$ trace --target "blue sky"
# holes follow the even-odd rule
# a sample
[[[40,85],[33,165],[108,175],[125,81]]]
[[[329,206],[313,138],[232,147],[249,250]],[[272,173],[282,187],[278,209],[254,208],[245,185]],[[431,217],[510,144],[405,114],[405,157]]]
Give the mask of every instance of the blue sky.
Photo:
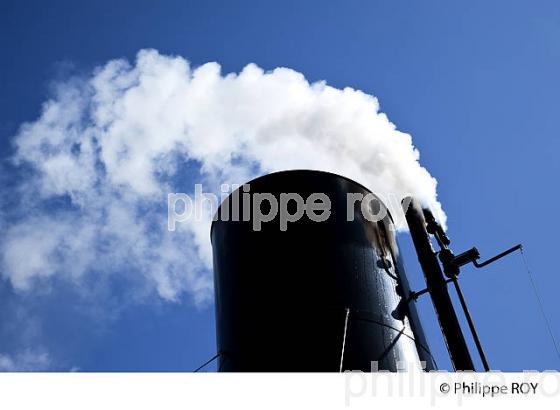
[[[220,62],[223,72],[238,72],[251,61],[265,69],[286,66],[303,73],[309,81],[325,80],[334,87],[350,86],[376,96],[383,110],[400,130],[411,134],[421,154],[421,162],[438,181],[438,195],[448,216],[449,235],[457,252],[477,245],[484,258],[522,241],[557,339],[560,332],[556,292],[560,285],[555,259],[559,223],[557,217],[559,163],[557,159],[560,101],[557,96],[560,64],[560,5],[553,1],[472,1],[461,4],[444,1],[400,2],[378,1],[280,1],[171,1],[21,2],[4,0],[0,5],[0,43],[3,54],[0,64],[0,156],[3,161],[1,178],[4,213],[9,214],[11,191],[26,171],[8,163],[15,150],[12,142],[21,124],[39,117],[42,103],[52,94],[53,82],[86,75],[94,68],[118,57],[133,60],[139,49],[154,48],[163,54],[185,56],[195,67],[210,61]],[[55,277],[28,291],[16,290],[4,276],[0,281],[0,353],[25,364],[54,370],[111,371],[190,371],[215,353],[213,305],[196,306],[187,294],[173,302],[146,296],[131,304],[125,278],[135,274],[131,269],[101,287],[94,277],[78,285]],[[465,267],[461,281],[492,368],[504,370],[560,368],[519,255],[514,255],[481,271]],[[430,343],[441,368],[450,367],[428,298],[418,301]],[[410,280],[416,289],[422,288],[422,277],[407,235],[402,235],[401,241]],[[51,202],[50,207],[66,206]]]

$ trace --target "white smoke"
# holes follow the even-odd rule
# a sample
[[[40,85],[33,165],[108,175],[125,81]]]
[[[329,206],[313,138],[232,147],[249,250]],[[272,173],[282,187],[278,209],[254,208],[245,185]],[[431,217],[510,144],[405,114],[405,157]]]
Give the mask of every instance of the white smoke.
[[[10,223],[4,221],[1,272],[16,289],[24,290],[55,275],[77,282],[86,275],[127,275],[147,289],[154,288],[164,299],[175,300],[184,292],[190,293],[198,304],[208,300],[212,293],[209,223],[192,221],[175,232],[167,232],[166,197],[169,192],[192,192],[195,183],[203,183],[206,191],[218,191],[220,183],[243,183],[253,177],[278,170],[307,168],[335,172],[356,180],[379,194],[400,197],[411,193],[436,210],[444,223],[445,217],[436,198],[436,182],[418,162],[419,155],[409,135],[401,132],[381,112],[376,98],[351,88],[337,89],[320,82],[309,84],[301,74],[285,67],[266,72],[251,63],[238,74],[221,75],[219,64],[209,63],[193,69],[184,58],[164,56],[153,50],[141,50],[133,66],[124,60],[114,60],[99,68],[88,78],[74,79],[59,85],[53,98],[44,104],[41,115],[36,121],[24,124],[14,139],[17,151],[14,160],[21,173],[27,175],[12,195],[19,197],[17,210],[12,210]]]
[[[44,352],[36,352],[28,349],[19,352],[14,356],[0,354],[0,372],[18,372],[41,371],[48,370],[51,363],[49,355]]]

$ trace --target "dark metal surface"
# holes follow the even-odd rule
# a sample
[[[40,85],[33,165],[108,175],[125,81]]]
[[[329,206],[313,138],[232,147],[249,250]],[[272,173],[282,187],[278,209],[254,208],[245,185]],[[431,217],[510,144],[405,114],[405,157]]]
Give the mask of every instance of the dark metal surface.
[[[379,222],[369,222],[363,217],[357,202],[354,221],[347,222],[347,193],[370,194],[366,188],[342,176],[316,171],[286,171],[265,176],[250,182],[250,193],[272,193],[277,199],[280,193],[298,193],[305,199],[312,193],[326,193],[331,201],[331,215],[325,222],[313,222],[306,216],[288,226],[286,231],[280,231],[278,218],[263,224],[261,231],[253,231],[251,221],[214,221],[211,232],[213,247],[218,351],[220,355],[218,367],[220,371],[329,371],[350,370],[371,371],[371,361],[377,362],[380,370],[397,370],[398,361],[417,366],[420,359],[426,361],[428,370],[435,368],[412,300],[389,216]],[[382,204],[376,199],[376,207]]]
[[[427,228],[435,236],[441,246],[445,247],[449,242],[442,229],[438,229],[430,217],[427,223],[420,205],[412,199],[405,211],[407,221],[420,264],[424,273],[427,285],[450,356],[455,370],[475,370],[464,336],[447,289],[447,283],[431,243]]]

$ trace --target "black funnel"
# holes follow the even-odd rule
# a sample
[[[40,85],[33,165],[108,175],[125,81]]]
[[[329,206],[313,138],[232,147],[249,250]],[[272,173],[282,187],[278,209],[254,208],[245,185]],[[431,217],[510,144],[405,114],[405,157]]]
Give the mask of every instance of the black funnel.
[[[249,182],[250,192],[236,191],[223,203],[216,216],[211,232],[214,260],[217,337],[220,371],[302,371],[309,372],[351,370],[370,371],[374,369],[396,371],[398,366],[420,366],[420,361],[425,361],[427,370],[435,367],[419,322],[400,258],[392,220],[388,214],[379,221],[369,221],[361,211],[360,201],[350,202],[355,217],[348,222],[348,194],[369,195],[369,205],[376,211],[385,206],[364,187],[353,181],[341,176],[323,172],[303,170],[274,173]],[[331,201],[328,220],[316,222],[304,215],[297,221],[288,223],[282,231],[279,217],[261,224],[259,232],[254,229],[252,213],[247,209],[257,193],[271,194],[279,200],[281,193],[296,193],[305,200],[313,193],[326,194]],[[232,204],[240,205],[239,221],[232,221]],[[288,212],[296,213],[296,201],[289,201]],[[260,205],[264,214],[270,210],[267,200]],[[243,221],[243,214],[251,217]]]

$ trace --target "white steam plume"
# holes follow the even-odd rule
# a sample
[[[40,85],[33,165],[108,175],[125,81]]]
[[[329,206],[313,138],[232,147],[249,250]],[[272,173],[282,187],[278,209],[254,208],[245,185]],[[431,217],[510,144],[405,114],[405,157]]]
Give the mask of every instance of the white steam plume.
[[[192,192],[195,183],[203,183],[206,191],[218,191],[220,183],[242,183],[253,177],[273,171],[298,168],[318,169],[342,174],[356,180],[380,195],[415,195],[446,219],[436,198],[436,182],[418,162],[418,154],[409,135],[401,132],[380,112],[376,98],[351,88],[337,89],[320,82],[309,84],[302,74],[286,68],[265,72],[254,64],[247,65],[240,74],[221,75],[219,64],[209,63],[193,69],[184,58],[164,56],[153,50],[141,50],[133,66],[124,60],[114,60],[99,68],[88,78],[71,80],[59,85],[54,97],[45,103],[41,115],[35,122],[24,124],[14,140],[17,150],[14,160],[17,167],[28,175],[12,194],[19,198],[17,210],[5,211],[12,217],[2,223],[1,273],[18,289],[24,290],[54,275],[76,281],[88,274],[109,276],[118,273],[134,280],[140,276],[143,290],[155,289],[163,299],[175,300],[184,292],[190,293],[199,304],[211,297],[211,257],[208,222],[190,222],[177,232],[166,232],[166,195],[170,192]]]

